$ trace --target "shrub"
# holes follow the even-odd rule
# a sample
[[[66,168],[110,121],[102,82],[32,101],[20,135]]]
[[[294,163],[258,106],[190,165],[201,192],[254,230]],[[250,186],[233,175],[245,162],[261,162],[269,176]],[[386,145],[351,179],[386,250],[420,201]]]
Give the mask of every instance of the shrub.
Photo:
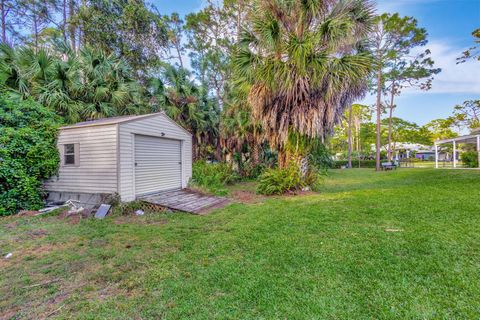
[[[306,181],[302,177],[300,169],[296,165],[292,165],[287,168],[280,169],[282,168],[267,169],[259,178],[257,189],[258,193],[266,195],[281,194],[288,192],[293,192],[298,191],[302,189],[306,186]]]
[[[198,161],[193,164],[192,180],[191,182],[193,186],[196,186],[206,190],[211,193],[218,195],[225,195],[229,192],[225,187],[225,185],[230,184],[238,180],[238,175],[231,167],[231,166],[225,163],[208,163],[204,161]]]
[[[326,169],[319,169],[315,167],[311,167],[306,174],[304,178],[305,184],[307,186],[313,191],[317,191],[316,192],[320,191],[322,186],[324,182],[324,178],[327,172]]]
[[[254,179],[256,179],[265,171],[266,167],[264,164],[261,164],[253,165],[249,162],[248,162],[244,164],[243,169],[243,178],[247,180]]]
[[[363,168],[375,168],[376,166],[376,161],[374,160],[360,160],[360,167]],[[333,161],[333,166],[331,167],[335,169],[339,169],[343,166],[347,166],[349,161],[345,160],[336,160],[338,161]],[[354,168],[358,168],[359,161],[356,159],[352,159],[352,167]]]
[[[477,168],[478,166],[478,155],[476,151],[466,151],[461,154],[461,160],[466,167],[471,168]]]
[[[55,114],[39,104],[31,100],[13,101],[0,97],[0,215],[9,215],[23,209],[28,210],[39,209],[43,204],[42,181],[56,174],[59,162],[59,157],[56,145],[56,138],[59,119]]]
[[[309,153],[309,164],[314,166],[319,169],[323,169],[325,170],[332,167],[333,166],[333,162],[332,157],[330,152],[324,144],[319,142],[314,143]]]

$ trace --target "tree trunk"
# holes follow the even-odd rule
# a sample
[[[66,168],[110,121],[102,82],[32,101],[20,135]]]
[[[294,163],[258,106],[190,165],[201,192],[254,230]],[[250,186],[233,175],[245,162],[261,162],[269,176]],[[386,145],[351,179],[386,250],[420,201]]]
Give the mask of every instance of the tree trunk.
[[[388,148],[387,153],[388,161],[392,161],[392,150],[391,146],[392,144],[392,122],[393,108],[394,107],[390,106],[389,114],[389,118],[388,137]]]
[[[351,169],[352,167],[352,120],[353,106],[351,105],[350,107],[348,123],[348,168]]]
[[[387,153],[388,161],[392,161],[392,151],[391,147],[392,141],[392,120],[394,105],[395,85],[393,82],[392,87],[391,96],[389,109],[389,116],[388,135],[388,151]]]
[[[380,156],[381,132],[381,128],[380,124],[381,120],[381,99],[382,83],[381,85],[382,77],[382,69],[380,66],[377,72],[377,85],[376,108],[376,161],[376,170],[379,171],[381,170]]]
[[[69,20],[70,18],[69,27],[70,39],[71,43],[71,47],[74,52],[76,52],[76,41],[75,32],[76,30],[75,25],[74,25],[72,20],[75,14],[74,10],[75,10],[74,4],[74,0],[69,0]]]
[[[7,40],[6,35],[6,19],[5,4],[5,0],[1,0],[0,3],[1,19],[2,37],[2,43],[6,43]]]
[[[63,38],[65,43],[67,43],[67,0],[63,0],[63,4],[62,11],[63,19],[62,32]]]
[[[358,168],[362,167],[361,166],[360,161],[361,163],[361,158],[360,141],[360,129],[361,123],[360,116],[358,116],[357,121],[356,131],[357,139],[357,152],[358,164]]]
[[[34,13],[33,20],[34,41],[34,45],[35,53],[39,52],[38,51],[38,22],[36,13]]]
[[[180,50],[180,44],[178,43],[178,39],[176,39],[175,42],[175,46],[177,53],[178,59],[180,63],[181,68],[183,69],[184,67],[183,61]]]

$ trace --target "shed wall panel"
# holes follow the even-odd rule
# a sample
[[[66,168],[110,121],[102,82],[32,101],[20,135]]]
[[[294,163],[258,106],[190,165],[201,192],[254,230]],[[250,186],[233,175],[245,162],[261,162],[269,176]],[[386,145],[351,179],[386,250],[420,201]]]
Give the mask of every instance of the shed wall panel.
[[[61,151],[63,144],[75,143],[79,143],[79,166],[60,166],[58,175],[45,182],[45,189],[49,191],[66,192],[91,193],[112,193],[117,192],[117,125],[109,125],[107,126],[89,127],[61,130],[59,134],[57,145]]]

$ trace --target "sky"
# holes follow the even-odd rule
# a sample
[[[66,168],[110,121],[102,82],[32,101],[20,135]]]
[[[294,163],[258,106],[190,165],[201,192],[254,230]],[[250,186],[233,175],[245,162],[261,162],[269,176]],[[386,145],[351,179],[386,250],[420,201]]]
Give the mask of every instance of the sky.
[[[435,66],[443,70],[434,78],[432,89],[426,92],[418,90],[408,90],[402,93],[396,100],[395,116],[423,125],[431,120],[450,116],[455,105],[471,99],[480,99],[480,62],[472,61],[456,65],[456,58],[460,56],[463,51],[473,45],[472,31],[480,26],[480,0],[377,0],[377,13],[387,12],[392,13],[397,12],[404,16],[413,16],[418,20],[419,26],[427,29],[429,43],[424,47],[431,50]],[[162,14],[168,14],[176,12],[183,15],[200,10],[205,2],[201,0],[152,0]],[[374,97],[368,95],[364,100],[358,102],[370,105],[374,103]]]

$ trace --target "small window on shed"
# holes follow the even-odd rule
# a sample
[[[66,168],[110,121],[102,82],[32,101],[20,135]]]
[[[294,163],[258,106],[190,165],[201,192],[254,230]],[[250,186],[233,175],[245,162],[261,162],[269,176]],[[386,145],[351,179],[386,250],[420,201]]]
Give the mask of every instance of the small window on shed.
[[[79,144],[64,144],[63,157],[63,165],[66,166],[77,166],[79,165],[78,161],[79,157]]]

